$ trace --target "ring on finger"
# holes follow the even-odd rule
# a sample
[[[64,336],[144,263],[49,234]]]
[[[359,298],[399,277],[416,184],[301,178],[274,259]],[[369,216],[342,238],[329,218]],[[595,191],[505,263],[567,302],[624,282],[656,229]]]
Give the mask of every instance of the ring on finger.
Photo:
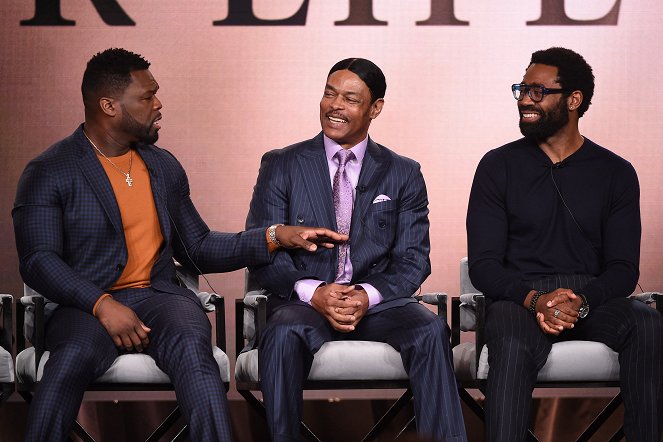
[[[555,309],[554,312],[554,317],[557,318],[561,312],[559,309]]]

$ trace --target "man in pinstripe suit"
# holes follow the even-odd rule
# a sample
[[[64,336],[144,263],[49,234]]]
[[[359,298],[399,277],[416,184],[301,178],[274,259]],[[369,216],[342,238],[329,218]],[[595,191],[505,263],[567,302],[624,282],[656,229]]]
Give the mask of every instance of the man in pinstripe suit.
[[[177,284],[173,258],[199,272],[222,272],[270,262],[277,246],[302,247],[314,252],[316,246],[306,240],[340,240],[344,237],[326,229],[286,226],[267,228],[261,226],[236,234],[213,232],[203,222],[190,199],[188,181],[183,168],[171,153],[152,145],[158,138],[161,103],[156,96],[158,85],[148,69],[150,64],[138,55],[122,49],[110,49],[94,56],[88,63],[82,85],[86,121],[72,135],[49,148],[27,165],[18,185],[13,216],[21,273],[25,283],[52,301],[46,332],[46,346],[51,352],[30,409],[25,440],[65,440],[72,426],[87,386],[107,370],[121,352],[145,351],[171,379],[194,441],[231,440],[225,392],[211,348],[211,325],[195,294]]]
[[[400,352],[413,389],[418,433],[428,440],[460,441],[466,439],[450,354],[448,325],[411,297],[430,273],[428,204],[425,184],[418,164],[374,142],[368,135],[369,124],[381,113],[386,83],[382,71],[369,60],[353,58],[340,61],[329,72],[320,106],[321,133],[312,139],[270,152],[263,157],[247,221],[247,228],[276,223],[300,224],[313,222],[350,235],[349,246],[307,255],[297,252],[278,252],[271,263],[250,266],[251,276],[269,293],[267,326],[259,344],[261,382],[270,430],[275,441],[299,440],[299,423],[302,411],[302,385],[309,372],[314,354],[327,341],[349,339],[387,342]]]
[[[638,179],[631,164],[581,135],[578,128],[579,119],[589,107],[594,89],[594,77],[591,68],[580,54],[563,48],[550,48],[533,54],[522,82],[512,86],[520,116],[520,128],[524,138],[491,151],[480,162],[473,182],[467,217],[469,270],[472,283],[487,296],[486,341],[489,352],[489,370],[486,395],[486,434],[490,441],[525,441],[530,415],[530,399],[538,372],[545,364],[553,343],[560,340],[588,340],[602,342],[619,353],[621,389],[626,409],[624,430],[628,441],[660,442],[663,389],[663,321],[657,311],[627,297],[635,288],[639,274],[640,220]]]

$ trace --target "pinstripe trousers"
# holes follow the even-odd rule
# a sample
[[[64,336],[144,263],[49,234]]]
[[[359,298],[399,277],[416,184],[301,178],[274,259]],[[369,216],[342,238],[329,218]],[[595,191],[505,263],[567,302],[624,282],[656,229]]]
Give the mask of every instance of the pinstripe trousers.
[[[449,328],[443,320],[420,304],[412,303],[367,315],[359,323],[355,331],[348,333],[335,332],[325,318],[309,305],[299,301],[293,301],[274,309],[269,318],[259,346],[261,384],[267,413],[268,424],[274,441],[299,441],[299,423],[302,415],[303,399],[303,384],[309,373],[314,355],[325,342],[335,340],[362,340],[386,342],[400,352],[413,391],[416,421],[418,434],[426,440],[453,442],[466,440],[463,418],[452,365],[449,341]]]
[[[539,328],[534,316],[522,306],[510,301],[491,302],[487,307],[486,328],[486,344],[489,349],[489,369],[485,406],[487,439],[491,441],[524,441],[531,416],[531,396],[538,372],[545,364],[553,343],[568,340],[585,340],[602,342],[619,354],[621,391],[625,405],[624,429],[627,440],[641,442],[660,442],[663,407],[663,319],[657,311],[640,302],[625,298],[617,298],[595,307],[590,306],[590,312],[587,317],[578,321],[573,329],[563,331],[558,337],[544,334]],[[580,290],[588,280],[566,279],[560,276],[532,283],[532,289],[550,291],[560,287]]]
[[[114,299],[130,307],[151,330],[149,336],[150,342],[145,351],[170,378],[174,386],[179,406],[190,427],[191,439],[195,441],[231,441],[231,432],[226,395],[211,349],[211,325],[198,300],[181,295],[164,293],[147,288],[123,290],[113,293]],[[75,308],[60,306],[47,323],[46,344],[50,356],[30,407],[25,441],[64,441],[71,430],[87,386],[107,370],[119,354],[109,335],[97,319],[88,313]]]

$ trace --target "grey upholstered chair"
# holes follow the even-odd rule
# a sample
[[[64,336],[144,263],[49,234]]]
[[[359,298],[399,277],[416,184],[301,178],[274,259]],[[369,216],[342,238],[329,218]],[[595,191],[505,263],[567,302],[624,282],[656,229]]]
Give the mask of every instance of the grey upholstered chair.
[[[4,403],[14,391],[14,367],[12,354],[13,338],[13,333],[12,296],[7,294],[0,294],[0,406]]]
[[[484,389],[489,370],[488,361],[488,348],[484,345],[485,341],[483,330],[485,311],[485,297],[473,287],[469,278],[467,257],[460,261],[460,297],[452,299],[452,340],[455,372],[463,387],[460,392],[461,398],[483,421],[483,410],[464,388],[473,388]],[[619,369],[618,354],[603,343],[577,340],[553,344],[551,352],[544,367],[539,371],[536,388],[592,388],[619,387]],[[617,394],[577,440],[587,441],[603,425],[622,402],[621,395]],[[648,304],[653,304],[662,294],[651,292],[634,295],[632,297]],[[475,342],[460,343],[460,331],[475,331]],[[621,427],[611,440],[620,440],[624,435]],[[663,313],[663,303],[658,301],[657,310]],[[536,440],[535,436],[530,432],[529,438]]]
[[[378,421],[365,437],[364,441],[375,440],[412,398],[408,377],[399,354],[394,348],[385,343],[368,341],[333,341],[324,344],[315,355],[309,376],[304,385],[305,390],[391,389],[405,389],[404,393]],[[235,372],[237,390],[258,413],[265,416],[264,405],[253,393],[260,390],[258,349],[254,348],[266,323],[266,299],[265,291],[256,286],[247,271],[246,276],[246,292],[243,299],[238,299],[236,305],[236,344],[237,358]],[[425,298],[436,297],[446,320],[446,294],[429,294]],[[319,440],[307,426],[301,422],[301,434],[307,440],[317,441]]]
[[[43,375],[44,365],[49,357],[49,352],[44,349],[44,298],[25,285],[25,292],[17,307],[24,314],[17,314],[17,332],[19,336],[16,363],[16,388],[20,395],[30,404],[35,387]],[[173,387],[168,376],[158,368],[154,360],[148,355],[141,353],[130,353],[119,356],[108,370],[89,387],[88,391],[172,391]],[[197,293],[200,300],[206,311],[215,311],[216,333],[216,344],[213,348],[213,355],[218,364],[221,377],[227,391],[230,379],[229,360],[225,352],[226,345],[225,328],[225,314],[224,301],[222,297],[204,292],[198,292],[198,276],[187,272],[180,266],[177,275],[181,284]],[[157,441],[169,431],[177,422],[181,414],[178,406],[169,415],[149,437],[146,441]],[[95,442],[93,438],[77,421],[72,432],[85,441]],[[189,434],[186,424],[172,440],[182,440]],[[31,342],[33,346],[26,348],[26,342]]]

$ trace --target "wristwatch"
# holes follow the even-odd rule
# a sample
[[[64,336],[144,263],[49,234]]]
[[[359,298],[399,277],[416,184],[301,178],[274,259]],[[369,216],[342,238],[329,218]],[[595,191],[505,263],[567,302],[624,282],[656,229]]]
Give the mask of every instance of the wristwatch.
[[[583,294],[579,294],[577,295],[581,297],[582,303],[580,308],[578,312],[578,317],[582,319],[586,317],[589,313],[589,305],[586,298]]]
[[[270,242],[277,248],[281,247],[282,245],[278,240],[276,237],[276,228],[280,226],[283,226],[283,224],[275,224],[268,227],[267,231],[267,235]]]

